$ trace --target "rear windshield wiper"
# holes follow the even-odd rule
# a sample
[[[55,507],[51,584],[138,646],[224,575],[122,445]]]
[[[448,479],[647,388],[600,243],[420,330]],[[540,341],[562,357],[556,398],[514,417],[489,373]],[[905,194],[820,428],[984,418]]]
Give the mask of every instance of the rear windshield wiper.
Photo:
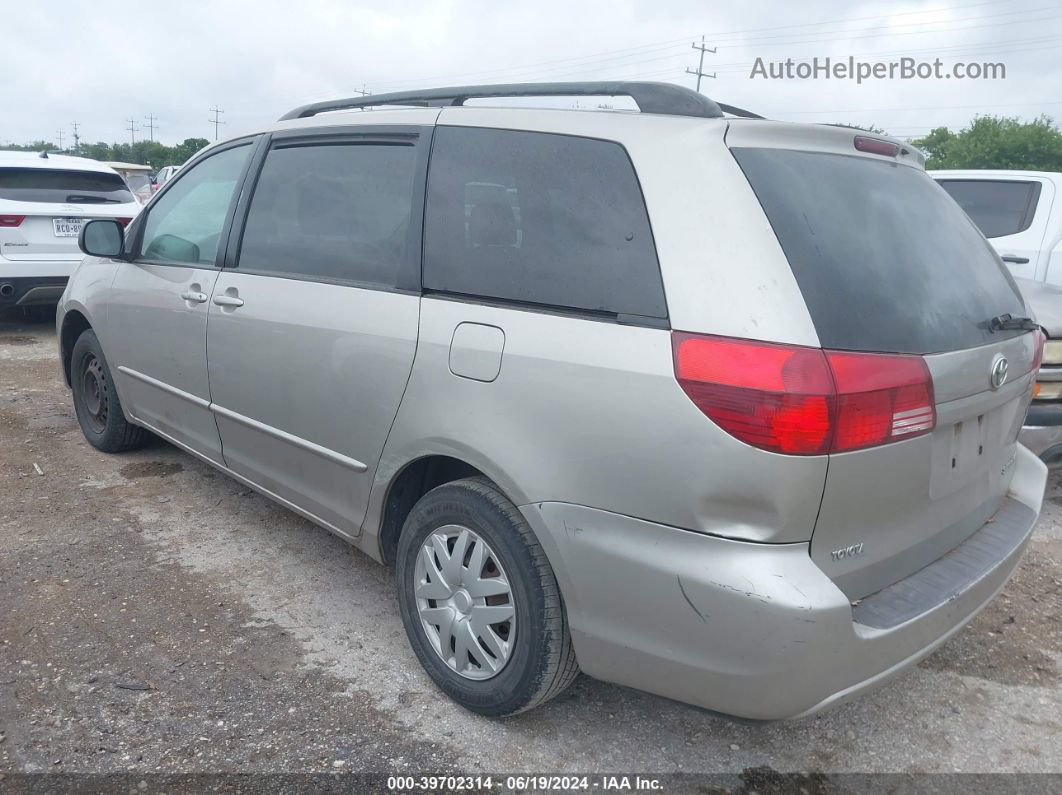
[[[101,196],[74,194],[72,194],[67,196],[65,201],[69,203],[121,203],[120,200]]]
[[[989,322],[989,328],[991,331],[1014,330],[1026,330],[1031,331],[1040,329],[1040,325],[1030,318],[1026,317],[1014,317],[1008,313],[994,317]]]

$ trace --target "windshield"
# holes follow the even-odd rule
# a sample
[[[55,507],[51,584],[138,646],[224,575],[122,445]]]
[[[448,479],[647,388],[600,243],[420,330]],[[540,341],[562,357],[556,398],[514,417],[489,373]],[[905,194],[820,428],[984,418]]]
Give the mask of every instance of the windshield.
[[[125,203],[135,201],[122,178],[115,173],[35,168],[0,168],[0,198],[13,201],[86,204],[95,203]]]
[[[827,348],[921,354],[968,348],[1024,333],[1020,330],[991,331],[990,320],[1007,312],[1017,317],[1027,313],[1017,288],[996,254],[957,204],[922,170],[882,159],[780,149],[737,148],[732,151],[756,193],[786,255],[804,297],[822,345]]]

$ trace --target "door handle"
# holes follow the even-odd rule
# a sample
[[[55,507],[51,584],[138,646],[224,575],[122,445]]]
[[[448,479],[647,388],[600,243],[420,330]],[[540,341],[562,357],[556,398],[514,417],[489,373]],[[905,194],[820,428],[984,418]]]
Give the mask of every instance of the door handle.
[[[1031,260],[1027,257],[1022,257],[1014,255],[1004,255],[1000,258],[1005,262],[1016,264],[1028,264]]]
[[[203,303],[208,300],[208,296],[203,293],[189,290],[181,293],[180,296],[184,300],[195,303]]]
[[[223,294],[214,296],[213,303],[217,306],[234,308],[243,306],[244,302],[242,299],[237,296]]]

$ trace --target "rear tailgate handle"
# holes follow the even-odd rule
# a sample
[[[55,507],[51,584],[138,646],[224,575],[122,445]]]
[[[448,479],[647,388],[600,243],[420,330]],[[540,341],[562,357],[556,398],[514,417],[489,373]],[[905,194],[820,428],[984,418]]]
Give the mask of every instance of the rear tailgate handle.
[[[184,300],[195,303],[203,303],[208,300],[208,296],[204,293],[189,290],[181,293],[180,296]]]
[[[1016,264],[1028,264],[1031,260],[1027,257],[1022,257],[1014,255],[1004,255],[1000,258],[1005,262]]]
[[[244,301],[237,296],[227,294],[215,295],[213,301],[214,304],[222,307],[229,307],[234,308],[244,306]]]

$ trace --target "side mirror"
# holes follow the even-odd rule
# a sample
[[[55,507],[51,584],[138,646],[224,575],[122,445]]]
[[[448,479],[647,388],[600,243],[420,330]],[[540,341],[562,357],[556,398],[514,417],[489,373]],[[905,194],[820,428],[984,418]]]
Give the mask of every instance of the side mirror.
[[[124,245],[124,229],[119,222],[112,220],[93,220],[85,223],[80,232],[78,242],[81,251],[88,255],[106,258],[118,258],[122,256]]]

